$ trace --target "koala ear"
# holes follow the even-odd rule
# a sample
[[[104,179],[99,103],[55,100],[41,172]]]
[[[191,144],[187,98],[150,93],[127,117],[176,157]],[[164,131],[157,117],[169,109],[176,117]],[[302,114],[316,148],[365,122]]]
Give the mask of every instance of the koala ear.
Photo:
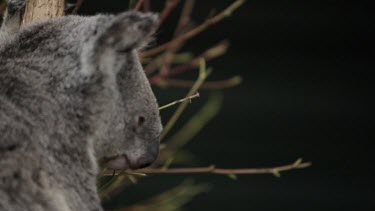
[[[155,30],[158,22],[158,15],[153,13],[127,12],[115,16],[112,22],[99,38],[99,43],[105,45],[109,47],[113,47],[116,51],[127,52],[136,49],[141,48],[147,44]]]

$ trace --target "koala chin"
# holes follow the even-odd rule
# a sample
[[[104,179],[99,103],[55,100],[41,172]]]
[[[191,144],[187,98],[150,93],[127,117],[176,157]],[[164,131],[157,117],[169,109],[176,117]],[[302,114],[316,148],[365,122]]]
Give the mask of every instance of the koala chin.
[[[97,193],[96,181],[99,165],[114,169],[137,169],[151,165],[157,158],[159,150],[159,138],[162,128],[157,102],[138,58],[138,51],[149,42],[158,22],[158,15],[150,13],[127,12],[117,15],[98,15],[89,17],[67,16],[45,21],[35,22],[21,27],[20,23],[26,0],[9,0],[7,11],[0,30],[0,188],[0,210],[10,211],[27,210],[35,211],[46,210],[69,211],[102,210]]]

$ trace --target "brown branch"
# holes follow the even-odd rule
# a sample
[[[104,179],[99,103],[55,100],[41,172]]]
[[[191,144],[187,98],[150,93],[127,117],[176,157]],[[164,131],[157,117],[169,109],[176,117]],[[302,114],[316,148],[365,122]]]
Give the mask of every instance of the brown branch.
[[[298,159],[297,161],[292,164],[284,165],[275,167],[263,168],[257,168],[235,169],[225,169],[217,168],[214,166],[205,167],[191,168],[172,168],[168,169],[162,168],[149,168],[132,171],[124,172],[125,174],[128,173],[133,174],[131,173],[150,174],[195,174],[199,173],[222,174],[226,175],[241,174],[272,174],[278,177],[280,176],[280,172],[292,170],[296,169],[300,169],[307,168],[313,164],[310,162],[302,162],[302,159]],[[105,171],[103,175],[113,175],[113,171]]]
[[[153,73],[159,69],[159,67],[163,66],[162,65],[163,60],[164,62],[164,58],[163,56],[165,55],[160,55],[155,58],[150,59],[149,63],[144,67],[144,70],[147,76],[151,75]]]
[[[1,2],[0,5],[0,16],[3,16],[5,12],[6,8],[6,6],[5,2]]]
[[[178,4],[179,0],[167,0],[164,8],[162,12],[160,13],[158,26],[157,28],[161,27],[160,26],[170,14],[173,9],[174,9],[177,4]]]
[[[26,3],[26,7],[22,22],[23,25],[36,20],[41,20],[50,19],[56,17],[63,16],[64,14],[64,0],[53,0],[55,1],[47,0],[28,0]]]
[[[190,21],[190,17],[194,7],[195,1],[196,0],[186,0],[181,13],[180,18],[174,33],[174,37],[181,35],[186,27]]]
[[[159,107],[159,111],[167,108],[177,104],[181,103],[185,101],[191,101],[192,99],[200,97],[200,94],[197,92],[196,94],[189,96],[179,100],[173,102],[163,106]]]
[[[190,69],[194,68],[198,66],[201,59],[203,59],[206,61],[210,60],[219,56],[220,56],[225,53],[229,46],[229,41],[227,40],[223,40],[218,44],[202,53],[198,56],[183,64],[168,70],[164,72],[160,70],[159,74],[155,75],[150,78],[150,82],[154,84],[158,83],[167,77],[183,73]],[[162,59],[160,55],[159,57],[153,60],[146,66],[145,71],[147,75],[149,75],[156,70],[156,69],[160,64]],[[165,64],[162,69],[165,68]],[[164,61],[165,63],[165,59],[164,57]],[[164,53],[167,54],[168,52]]]
[[[136,5],[134,9],[134,11],[139,11],[142,6],[144,2],[144,0],[139,0]]]
[[[223,40],[218,44],[211,48],[207,50],[200,55],[190,61],[186,63],[181,65],[174,68],[169,71],[168,76],[172,76],[175,75],[180,74],[198,65],[200,60],[203,59],[207,61],[211,59],[215,58],[225,53],[229,46],[229,41],[227,40]]]
[[[164,139],[168,133],[173,127],[186,108],[188,104],[187,105],[188,101],[183,101],[179,106],[175,112],[169,120],[165,126],[160,136],[160,140]],[[211,72],[211,70],[207,70],[205,61],[202,59],[200,63],[200,70],[199,75],[197,80],[188,92],[187,97],[192,95],[197,92],[200,87],[209,75]]]
[[[169,47],[170,45],[174,45],[180,43],[181,43],[197,35],[203,31],[210,26],[213,25],[217,23],[223,19],[231,15],[231,13],[247,1],[245,0],[236,0],[234,3],[224,10],[217,15],[207,20],[203,23],[197,27],[186,33],[170,41],[159,46],[149,50],[142,53],[141,54],[142,57],[148,57],[154,55],[163,51]]]
[[[142,58],[142,63],[147,65],[144,68],[144,70],[147,76],[149,76],[154,72],[159,69],[163,64],[164,58],[164,54],[162,54],[160,55],[152,58],[150,57],[146,58]],[[171,64],[181,64],[188,63],[191,59],[192,61],[193,57],[192,53],[188,52],[182,52],[184,53],[174,54],[173,61],[172,59]]]
[[[164,168],[168,168],[168,166],[172,164],[176,157],[185,150],[180,149],[190,141],[218,114],[221,109],[223,101],[223,96],[218,93],[211,95],[205,104],[201,107],[199,111],[194,114],[185,124],[166,141],[166,143],[161,146],[161,152],[159,158],[153,167],[158,167],[161,163]]]
[[[147,12],[151,11],[151,5],[150,0],[144,0],[143,7],[143,12]]]
[[[194,4],[194,0],[186,0],[177,25],[174,32],[173,37],[174,38],[181,35],[182,32],[183,34],[184,29],[186,29],[188,24],[190,20],[190,15],[192,11]],[[162,67],[159,73],[160,76],[164,76],[169,74],[170,66],[175,54],[179,49],[181,47],[178,43],[174,45],[170,45],[167,49],[164,55],[164,59]]]
[[[76,5],[73,11],[72,12],[73,14],[77,14],[79,9],[80,9],[84,1],[85,0],[77,0]]]
[[[242,78],[239,76],[235,76],[233,77],[225,80],[217,81],[208,81],[204,82],[201,86],[201,89],[210,90],[217,90],[229,88],[239,85],[242,81]],[[151,84],[155,84],[163,88],[168,87],[190,88],[194,85],[195,82],[186,80],[173,79],[165,78],[167,79],[162,79],[159,81],[155,83],[151,79],[150,82]]]

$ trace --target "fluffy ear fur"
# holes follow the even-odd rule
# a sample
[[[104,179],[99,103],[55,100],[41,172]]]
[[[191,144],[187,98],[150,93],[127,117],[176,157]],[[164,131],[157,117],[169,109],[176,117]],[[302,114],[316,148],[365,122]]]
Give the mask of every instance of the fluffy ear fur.
[[[113,48],[117,51],[122,52],[128,52],[134,49],[138,49],[143,47],[147,44],[151,37],[151,36],[155,29],[158,21],[158,15],[151,13],[128,12],[121,15],[117,16],[105,31],[100,36],[98,41],[100,46],[106,46]]]
[[[7,2],[7,7],[1,27],[0,32],[0,44],[10,39],[14,36],[14,34],[18,32],[21,24],[21,17],[23,12],[25,8],[25,0],[10,0],[8,1]]]

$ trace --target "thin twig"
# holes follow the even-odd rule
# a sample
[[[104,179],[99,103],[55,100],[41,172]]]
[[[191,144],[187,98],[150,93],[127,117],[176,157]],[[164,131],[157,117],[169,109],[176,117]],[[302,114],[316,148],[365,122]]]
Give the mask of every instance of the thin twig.
[[[134,9],[134,11],[139,11],[142,6],[144,2],[144,0],[139,0],[136,5]]]
[[[198,92],[195,94],[187,97],[173,102],[163,106],[159,107],[159,110],[162,110],[177,104],[180,103],[184,102],[185,101],[191,101],[192,99],[200,97],[200,95]]]
[[[6,8],[6,6],[5,2],[1,2],[0,5],[0,16],[3,16],[5,12]]]
[[[181,35],[181,34],[186,28],[190,20],[190,15],[192,11],[194,3],[194,0],[186,0],[182,11],[180,17],[179,21],[176,27],[174,32],[173,37],[174,38]],[[170,66],[175,54],[179,49],[182,46],[178,44],[174,44],[176,45],[171,45],[169,46],[164,54],[164,59],[162,67],[158,75],[163,76],[167,75],[169,74]]]
[[[313,164],[310,162],[302,162],[302,159],[298,159],[298,160],[291,164],[274,167],[264,168],[257,168],[235,169],[225,169],[217,168],[214,166],[205,167],[191,168],[171,168],[167,169],[163,168],[147,168],[134,171],[135,172],[145,174],[194,174],[199,173],[222,174],[226,175],[237,174],[272,174],[278,177],[280,176],[280,172],[292,170],[296,169],[300,169],[307,168]],[[112,171],[107,171],[103,174],[107,175],[111,175]]]
[[[153,73],[161,67],[164,60],[164,55],[159,55],[154,58],[150,59],[150,60],[146,66],[145,65],[144,70],[146,74],[147,76],[148,74],[148,76]]]
[[[220,56],[225,53],[229,46],[229,41],[227,40],[223,40],[218,44],[210,48],[193,59],[187,62],[186,63],[173,68],[167,71],[163,74],[159,74],[154,76],[150,78],[150,83],[155,83],[159,81],[163,78],[167,76],[171,76],[183,73],[190,69],[195,67],[198,66],[200,60],[203,59],[207,61]]]
[[[76,5],[73,11],[72,12],[73,14],[77,14],[79,9],[80,9],[84,1],[85,0],[77,0]]]
[[[231,13],[247,1],[245,0],[236,0],[234,3],[224,10],[217,15],[207,20],[203,23],[197,27],[186,33],[170,41],[152,49],[145,51],[141,53],[141,57],[148,57],[156,54],[161,52],[168,48],[169,45],[174,45],[178,43],[181,43],[197,35],[203,31],[208,27],[217,23],[223,19],[231,15]]]
[[[194,7],[195,1],[196,0],[186,0],[181,13],[179,21],[176,28],[174,32],[174,37],[178,36],[182,34],[186,27],[189,23],[191,18],[190,17]]]
[[[163,168],[167,168],[168,166],[172,164],[177,155],[181,153],[181,148],[185,145],[190,141],[217,115],[221,108],[223,97],[222,95],[217,93],[210,96],[208,100],[193,117],[188,120],[185,124],[166,141],[165,148],[161,149],[161,152],[157,163],[163,163]]]
[[[238,85],[242,82],[242,78],[239,76],[235,76],[225,80],[215,81],[208,81],[204,82],[201,86],[201,89],[210,90],[219,90],[233,87]],[[176,79],[172,79],[166,78],[167,79],[162,79],[156,83],[153,83],[153,81],[149,81],[152,83],[164,88],[168,87],[191,88],[194,84],[195,82],[193,81]]]
[[[148,75],[154,71],[159,67],[159,63],[161,63],[161,67],[160,69],[159,76],[168,74],[169,69],[176,52],[179,48],[181,46],[177,45],[173,45],[169,46],[165,54],[155,59],[150,63],[149,63],[145,69],[145,71]],[[190,20],[190,15],[192,11],[194,4],[194,0],[186,0],[183,9],[181,13],[180,18],[174,33],[173,38],[174,38],[184,31]]]
[[[170,70],[169,72],[169,76],[183,73],[184,72],[191,68],[195,67],[199,64],[199,60],[203,58],[204,59],[207,61],[220,56],[224,54],[227,50],[230,44],[228,40],[223,40],[219,43],[200,54],[199,56],[184,64],[176,67]]]
[[[178,4],[179,0],[167,0],[164,8],[162,12],[160,13],[158,26],[155,28],[159,28],[160,26],[170,14],[176,5]]]
[[[170,76],[181,74],[185,72],[190,69],[194,68],[198,66],[201,59],[203,59],[206,61],[216,58],[222,55],[226,52],[229,47],[230,43],[228,40],[223,40],[206,50],[198,56],[194,58],[189,58],[190,56],[185,58],[191,59],[183,62],[184,63],[170,69],[165,73],[161,74],[162,71],[158,74],[151,77],[150,80],[151,83],[157,83],[163,78]],[[147,75],[149,75],[155,71],[166,61],[165,54],[169,53],[167,51],[166,53],[158,56],[150,61],[144,69]],[[175,57],[172,59],[175,59],[176,55],[172,55]],[[163,65],[162,70],[163,68],[167,65]]]
[[[167,134],[173,127],[176,122],[183,112],[187,106],[188,101],[183,101],[185,102],[182,102],[164,128],[164,129],[160,137],[160,140],[163,140]],[[190,96],[197,92],[200,87],[206,79],[210,73],[206,69],[206,64],[204,60],[202,59],[200,63],[200,69],[199,76],[197,80],[187,95],[188,96]]]
[[[128,0],[128,10],[131,10],[132,9],[133,1],[134,0]]]
[[[143,12],[147,12],[151,11],[151,5],[150,0],[144,0],[143,7]]]

